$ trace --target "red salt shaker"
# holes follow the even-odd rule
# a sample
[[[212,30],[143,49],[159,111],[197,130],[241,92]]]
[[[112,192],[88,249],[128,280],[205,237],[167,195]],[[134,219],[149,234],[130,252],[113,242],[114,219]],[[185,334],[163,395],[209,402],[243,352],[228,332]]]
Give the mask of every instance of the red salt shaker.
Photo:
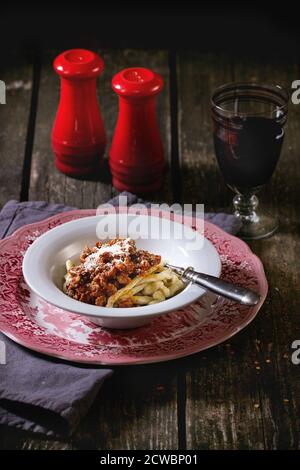
[[[126,190],[133,192],[152,192],[159,189],[162,184],[165,164],[164,160],[163,149],[156,116],[156,98],[163,86],[163,80],[159,75],[146,68],[137,67],[123,70],[114,76],[112,82],[112,88],[119,96],[119,115],[111,146],[109,162],[113,180],[113,185],[120,191]]]
[[[104,62],[98,55],[91,51],[83,49],[73,49],[64,52],[57,56],[53,65],[55,70],[61,78],[61,92],[59,105],[52,131],[52,145],[55,155],[55,164],[59,171],[71,176],[87,176],[99,171],[101,159],[105,150],[106,138],[104,127],[96,95],[96,79],[104,69]]]

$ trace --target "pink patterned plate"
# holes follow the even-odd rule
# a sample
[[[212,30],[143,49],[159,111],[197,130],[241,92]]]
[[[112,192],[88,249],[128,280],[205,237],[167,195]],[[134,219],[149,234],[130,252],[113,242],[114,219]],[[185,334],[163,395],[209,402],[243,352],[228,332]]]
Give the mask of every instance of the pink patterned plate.
[[[262,264],[243,241],[226,233],[211,223],[205,222],[205,235],[216,247],[222,262],[222,277],[232,282],[252,288],[261,295],[261,302],[256,306],[251,308],[235,304],[227,300],[207,294],[194,304],[154,319],[151,324],[132,330],[108,330],[96,325],[79,315],[64,311],[45,302],[30,291],[24,281],[22,273],[22,262],[25,251],[36,238],[51,228],[74,219],[94,215],[96,210],[76,210],[53,216],[43,221],[22,227],[11,236],[0,242],[0,331],[21,345],[38,352],[71,361],[107,365],[124,365],[159,362],[174,359],[192,354],[216,345],[226,340],[238,332],[253,320],[265,299],[268,287]]]

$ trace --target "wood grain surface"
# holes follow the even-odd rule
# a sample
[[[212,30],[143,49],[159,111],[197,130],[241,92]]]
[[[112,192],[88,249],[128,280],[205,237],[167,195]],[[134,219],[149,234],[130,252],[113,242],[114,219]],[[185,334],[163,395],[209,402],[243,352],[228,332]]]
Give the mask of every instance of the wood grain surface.
[[[300,106],[291,105],[283,152],[275,174],[260,196],[262,210],[269,210],[280,218],[280,231],[270,239],[250,243],[251,248],[263,261],[269,283],[269,294],[263,307],[251,325],[228,342],[199,354],[173,362],[147,366],[116,368],[114,376],[106,382],[87,416],[73,436],[67,439],[54,440],[13,429],[0,428],[0,449],[178,449],[300,449],[300,368],[291,363],[291,343],[300,337],[300,302],[299,289],[300,267],[299,205],[300,185]],[[298,60],[279,60],[270,57],[256,61],[247,57],[235,57],[191,51],[139,50],[101,50],[107,68],[98,82],[99,99],[109,141],[112,137],[117,116],[118,103],[110,84],[112,75],[126,66],[145,65],[161,73],[165,81],[165,89],[158,102],[159,122],[169,167],[164,186],[160,192],[147,197],[166,202],[204,203],[207,211],[230,210],[231,192],[225,186],[215,160],[211,131],[210,112],[210,97],[213,89],[224,82],[243,80],[272,81],[290,87],[291,82],[300,76]],[[114,194],[106,166],[97,181],[81,181],[66,177],[55,170],[50,143],[50,133],[59,98],[59,80],[51,68],[56,51],[43,55],[38,66],[21,65],[8,71],[5,79],[9,82],[17,79],[38,84],[36,96],[28,89],[21,88],[9,93],[10,106],[0,108],[3,118],[1,133],[1,158],[15,165],[5,164],[5,170],[1,171],[0,204],[10,198],[37,199],[63,203],[82,208],[96,207]]]
[[[269,239],[250,243],[251,247],[263,261],[269,283],[269,295],[256,320],[243,332],[227,343],[187,361],[186,419],[188,448],[225,449],[299,449],[300,382],[300,369],[291,363],[291,343],[300,336],[299,312],[300,308],[299,285],[300,264],[298,255],[299,249],[299,232],[300,130],[300,108],[291,103],[284,147],[279,164],[272,181],[261,193],[261,209],[269,211],[280,218],[280,231]],[[197,53],[185,53],[180,55],[178,60],[179,92],[179,126],[181,165],[184,181],[183,202],[203,202],[208,210],[218,210],[229,205],[233,195],[225,187],[214,156],[209,111],[211,93],[215,87],[229,81],[264,81],[282,84],[289,89],[292,81],[299,75],[298,63],[255,62],[245,58],[232,58],[215,55],[210,57]]]
[[[1,80],[5,81],[6,89],[6,104],[0,104],[0,120],[1,124],[0,133],[0,155],[1,161],[0,184],[0,208],[10,199],[19,199],[21,195],[23,174],[23,169],[25,157],[28,127],[29,123],[33,75],[33,67],[32,63],[22,60],[18,57],[12,57],[12,65],[7,69],[0,72]]]

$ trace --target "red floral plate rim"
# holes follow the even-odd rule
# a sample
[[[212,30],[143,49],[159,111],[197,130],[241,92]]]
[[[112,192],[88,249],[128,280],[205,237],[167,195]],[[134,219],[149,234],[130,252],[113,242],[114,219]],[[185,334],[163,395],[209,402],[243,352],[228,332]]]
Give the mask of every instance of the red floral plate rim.
[[[85,209],[60,213],[43,220],[21,227],[0,242],[0,331],[20,345],[37,352],[69,361],[103,365],[118,365],[141,364],[166,361],[190,355],[217,345],[227,340],[244,328],[254,319],[266,298],[268,287],[262,263],[245,242],[225,232],[214,224],[205,221],[205,235],[214,245],[219,253],[222,263],[222,277],[254,288],[261,296],[260,304],[250,308],[231,303],[225,299],[217,298],[212,307],[202,300],[179,311],[168,314],[155,320],[149,325],[137,329],[116,332],[92,325],[95,331],[86,336],[89,344],[82,344],[72,339],[58,336],[35,324],[35,320],[41,312],[55,325],[56,318],[69,316],[70,325],[78,323],[78,316],[53,307],[37,298],[38,306],[32,307],[32,294],[27,290],[22,277],[22,262],[24,251],[36,237],[56,226],[77,218],[95,215],[95,210]],[[10,267],[3,268],[5,259],[12,258]],[[193,218],[185,218],[185,222],[192,226]],[[17,254],[13,252],[14,246],[21,249]],[[31,312],[38,312],[35,318]],[[24,312],[24,305],[29,314]],[[109,210],[104,206],[104,212]],[[160,216],[164,217],[163,213],[159,212]]]

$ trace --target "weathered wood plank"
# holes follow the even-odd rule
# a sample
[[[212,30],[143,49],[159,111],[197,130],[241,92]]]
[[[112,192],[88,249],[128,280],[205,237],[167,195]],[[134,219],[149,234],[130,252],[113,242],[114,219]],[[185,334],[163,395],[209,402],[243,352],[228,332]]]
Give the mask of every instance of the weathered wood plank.
[[[179,54],[177,63],[178,89],[179,145],[182,182],[182,197],[184,203],[205,203],[206,211],[215,210],[227,204],[229,191],[225,188],[215,160],[211,130],[210,103],[211,91],[223,83],[231,80],[232,72],[232,65],[229,59],[221,55],[202,55],[196,52],[185,52]]]
[[[28,437],[20,436],[15,447],[27,449],[72,448],[125,449],[167,449],[177,448],[178,435],[177,428],[177,369],[167,364],[154,366],[119,368],[115,371],[115,375],[105,385],[87,418],[80,426],[75,435],[70,439],[59,442],[32,436]],[[62,175],[54,168],[52,151],[50,145],[50,133],[58,101],[59,82],[51,68],[51,59],[47,57],[42,68],[31,174],[30,189],[30,199],[43,199],[62,202],[79,207],[94,207],[109,198],[112,192],[110,184],[75,180]],[[165,81],[165,91],[158,99],[158,113],[161,131],[167,158],[169,154],[169,87],[168,56],[166,51],[115,50],[113,51],[99,51],[106,63],[106,70],[99,82],[99,94],[101,109],[110,143],[117,117],[118,101],[116,96],[111,90],[111,77],[120,69],[129,66],[140,65],[152,68],[162,75]],[[157,200],[173,201],[168,178],[164,187],[156,196]]]
[[[296,449],[300,447],[300,428],[299,424],[300,408],[300,368],[291,363],[291,345],[294,340],[300,338],[300,326],[299,311],[300,307],[299,288],[300,263],[298,254],[300,249],[299,232],[299,200],[300,166],[299,160],[300,144],[300,107],[290,102],[288,124],[282,154],[277,168],[271,181],[261,194],[262,210],[266,209],[278,216],[281,224],[279,232],[270,239],[251,243],[252,248],[262,259],[269,282],[269,296],[262,313],[253,327],[257,340],[258,385],[260,390],[261,407],[266,449]],[[299,75],[300,69],[296,61],[281,63],[273,59],[273,61],[256,65],[250,62],[239,62],[235,68],[235,80],[250,79],[260,81],[270,81],[281,84],[290,90],[291,82]]]
[[[11,64],[6,70],[0,70],[0,79],[4,81],[6,85],[6,104],[0,104],[0,119],[1,123],[0,138],[0,153],[1,161],[0,184],[0,206],[4,205],[9,199],[15,199],[19,200],[21,191],[22,179],[22,174],[25,152],[28,122],[30,110],[31,92],[32,87],[33,69],[32,64],[26,63],[18,57],[14,57],[12,66]]]
[[[0,426],[0,450],[37,450],[35,449],[45,450],[49,449],[50,450],[56,449],[57,450],[72,450],[73,448],[70,443],[64,442],[58,440],[52,439],[42,441],[39,436],[14,428],[10,428],[6,426]]]
[[[299,448],[299,417],[300,398],[299,385],[300,369],[291,364],[291,342],[300,337],[299,298],[296,294],[300,267],[297,255],[299,251],[299,224],[297,218],[297,201],[299,194],[300,168],[298,156],[300,149],[299,108],[291,104],[289,122],[284,149],[278,168],[268,188],[262,192],[263,205],[280,216],[282,224],[280,232],[270,239],[250,244],[264,263],[270,286],[269,296],[261,312],[250,327],[231,341],[231,346],[225,345],[206,353],[206,365],[202,365],[203,359],[201,354],[200,366],[193,364],[187,371],[187,447],[272,449]],[[180,76],[186,77],[181,86],[181,104],[183,117],[181,124],[183,167],[200,168],[193,176],[194,185],[199,187],[198,200],[209,201],[209,208],[221,208],[233,196],[222,188],[221,178],[217,175],[211,136],[211,131],[208,127],[208,116],[199,122],[199,138],[196,137],[196,130],[190,130],[198,115],[209,114],[208,95],[216,85],[232,80],[250,80],[279,82],[288,85],[300,74],[297,66],[252,62],[247,58],[232,64],[232,73],[225,77],[216,57],[210,59],[211,66],[203,56],[197,54],[192,57],[180,57]],[[200,83],[206,83],[206,89],[203,94],[193,88],[192,83]],[[190,104],[194,101],[196,105],[193,112],[186,104],[187,99]],[[228,354],[232,347],[235,355]],[[194,69],[190,64],[193,59]],[[228,58],[225,63],[231,63]]]
[[[73,445],[78,448],[119,449],[176,449],[178,445],[177,420],[177,396],[176,387],[177,371],[176,364],[163,364],[123,368],[115,371],[115,375],[100,396],[92,412],[93,418],[84,422],[73,441]]]
[[[277,278],[278,265],[285,272],[282,262],[281,247],[285,237],[289,242],[289,248],[285,255],[285,266],[295,258],[295,237],[290,233],[287,237],[282,233],[268,241],[253,243],[266,265],[271,284],[271,296],[255,322],[244,332],[231,341],[231,346],[225,344],[205,354],[206,360],[201,355],[187,368],[187,444],[189,448],[265,448],[295,447],[298,437],[297,426],[293,417],[298,410],[300,400],[294,396],[298,393],[298,385],[291,375],[297,373],[288,360],[284,364],[285,379],[281,378],[280,369],[268,362],[261,366],[258,344],[262,344],[267,352],[270,339],[280,330],[274,324],[274,317],[278,319],[282,306],[278,305],[276,292],[272,291],[272,283],[280,287],[282,283],[282,276]],[[228,57],[206,56],[199,53],[180,54],[179,63],[179,94],[180,112],[181,158],[183,174],[184,202],[205,202],[207,210],[214,209],[219,210],[230,202],[232,195],[226,190],[217,166],[213,148],[210,119],[210,98],[212,90],[218,85],[232,80],[255,79],[262,80],[261,65],[245,61],[248,65],[242,74],[242,67],[233,63]],[[293,176],[291,169],[287,180],[285,175],[281,179],[296,187],[299,177],[298,168]],[[292,338],[286,338],[275,354],[281,357],[286,348],[290,346]],[[293,205],[296,196],[285,189],[284,193],[288,206]],[[267,73],[264,69],[264,78],[275,80],[273,71],[269,67]],[[295,286],[286,291],[284,298],[292,298]],[[290,328],[295,328],[300,325],[294,318],[289,320]],[[295,168],[295,153],[290,159],[290,167]],[[289,388],[289,411],[284,400]],[[285,383],[285,393],[279,381]],[[300,132],[294,127],[294,135]],[[276,194],[280,195],[280,190],[277,186]],[[270,258],[270,246],[274,247]],[[279,328],[283,328],[282,319]],[[279,204],[280,197],[274,204]]]
[[[187,431],[187,449],[264,449],[264,445],[259,392],[257,388],[257,372],[255,362],[255,345],[249,337],[249,331],[244,331],[227,343],[219,346],[189,359],[186,364],[187,380],[187,402],[186,409]]]

